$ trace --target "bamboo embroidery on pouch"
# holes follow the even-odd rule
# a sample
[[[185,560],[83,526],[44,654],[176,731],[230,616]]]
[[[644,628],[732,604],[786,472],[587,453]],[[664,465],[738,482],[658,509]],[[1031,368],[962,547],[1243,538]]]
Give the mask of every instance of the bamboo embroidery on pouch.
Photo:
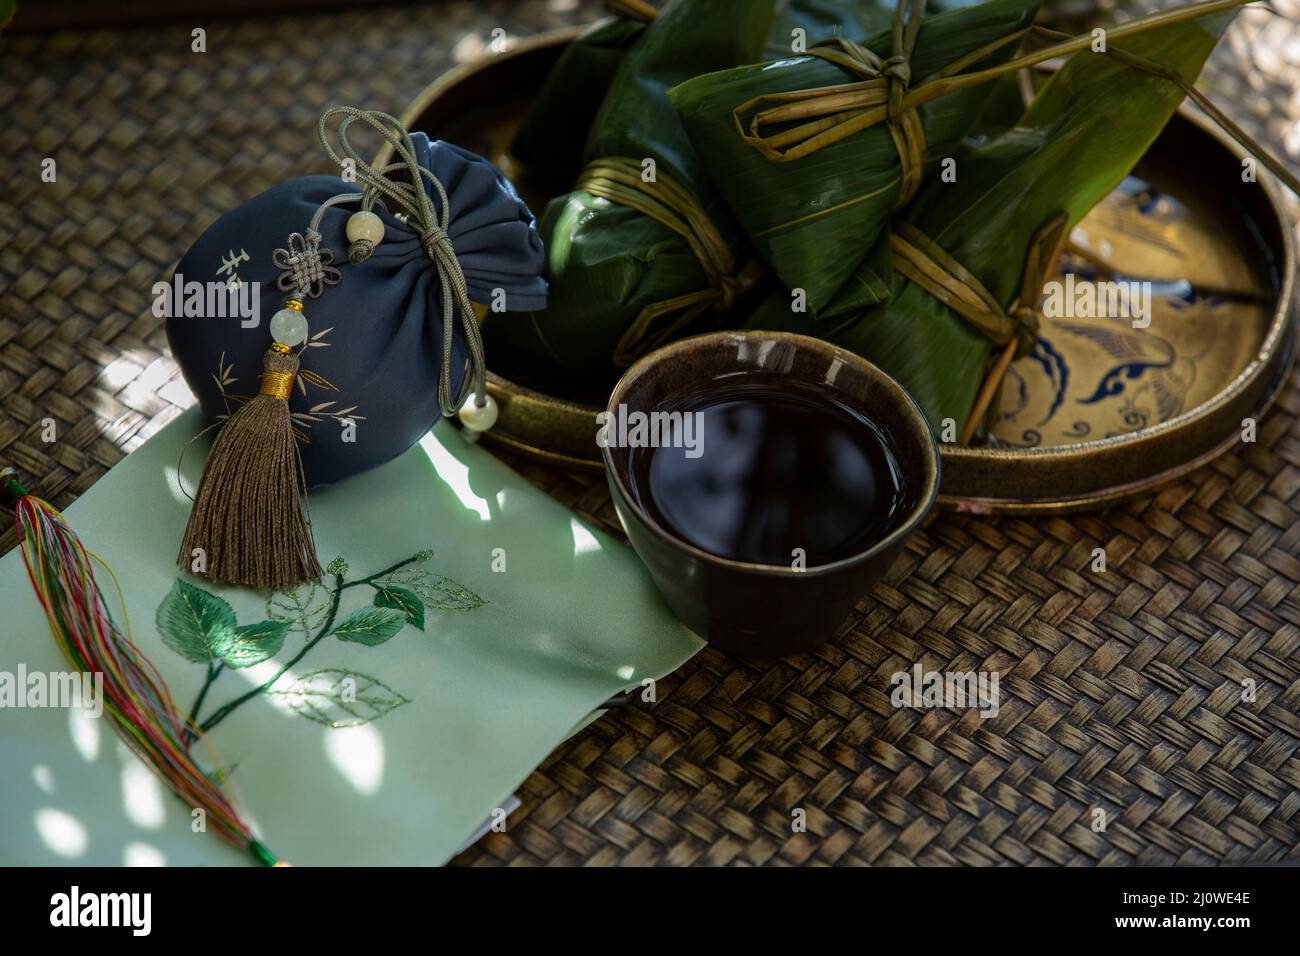
[[[426,611],[469,612],[488,603],[481,596],[444,575],[419,566],[433,558],[433,551],[425,550],[374,574],[348,581],[349,565],[341,556],[328,563],[326,578],[291,589],[272,591],[266,599],[266,620],[241,625],[232,606],[220,597],[179,577],[155,614],[162,642],[187,660],[207,666],[207,676],[189,712],[185,741],[187,748],[253,698],[264,695],[280,698],[292,712],[329,728],[356,727],[376,720],[412,701],[376,676],[332,665],[295,676],[290,671],[319,644],[331,637],[343,642],[373,647],[386,643],[408,627],[426,631]],[[302,641],[298,650],[265,681],[218,706],[204,711],[211,692],[224,671],[251,667],[277,657],[289,641]],[[371,602],[343,615],[341,607],[346,591],[369,589]]]
[[[305,444],[311,443],[308,433],[313,425],[328,419],[342,426],[355,428],[367,418],[358,412],[358,404],[340,408],[337,400],[328,400],[311,406],[305,411],[291,411],[290,418],[295,436]],[[210,374],[227,409],[226,415],[218,415],[218,420],[224,420],[234,413],[232,406],[241,406],[251,398],[229,391],[229,387],[237,384],[240,380],[235,376],[233,364],[227,364],[224,351],[219,358],[216,371]],[[308,396],[308,386],[337,393],[341,390],[325,377],[309,369],[301,369],[295,378],[295,387],[304,398]],[[328,338],[334,327],[329,327],[313,334],[304,345],[303,349],[331,347]]]

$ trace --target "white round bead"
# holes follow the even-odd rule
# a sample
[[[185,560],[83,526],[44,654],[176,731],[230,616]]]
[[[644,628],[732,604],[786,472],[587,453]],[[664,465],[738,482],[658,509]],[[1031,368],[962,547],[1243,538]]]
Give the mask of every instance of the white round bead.
[[[269,329],[273,339],[277,342],[290,347],[294,347],[307,341],[308,327],[307,321],[301,312],[289,308],[285,308],[276,312],[271,320]]]
[[[364,239],[377,245],[382,241],[384,234],[384,224],[377,214],[367,211],[358,211],[350,216],[346,224],[346,233],[349,243]]]
[[[481,407],[476,404],[476,396],[471,395],[459,410],[458,417],[464,426],[474,432],[484,432],[491,428],[497,420],[498,414],[498,405],[491,395],[485,395],[485,404]]]

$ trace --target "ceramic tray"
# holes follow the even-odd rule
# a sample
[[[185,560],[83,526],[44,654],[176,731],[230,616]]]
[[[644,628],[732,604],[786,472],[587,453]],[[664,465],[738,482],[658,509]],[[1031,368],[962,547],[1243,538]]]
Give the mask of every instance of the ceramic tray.
[[[1257,183],[1242,182],[1242,154],[1237,146],[1188,112],[1174,118],[1133,174],[1074,229],[1059,269],[1081,279],[1151,281],[1152,303],[1150,326],[1135,329],[1130,320],[1044,318],[1036,349],[1012,365],[1004,381],[991,441],[980,447],[944,444],[940,506],[980,512],[1050,513],[1086,509],[1153,488],[1211,459],[1243,438],[1243,420],[1259,417],[1278,391],[1293,358],[1296,255],[1279,190],[1263,171]],[[517,42],[508,50],[456,68],[434,81],[403,113],[403,123],[490,156],[514,181],[537,214],[549,197],[508,154],[509,144],[534,92],[577,29],[564,29]],[[501,405],[501,417],[488,438],[551,462],[599,470],[595,418],[599,396],[577,400],[532,390],[525,384],[491,376],[488,388]]]

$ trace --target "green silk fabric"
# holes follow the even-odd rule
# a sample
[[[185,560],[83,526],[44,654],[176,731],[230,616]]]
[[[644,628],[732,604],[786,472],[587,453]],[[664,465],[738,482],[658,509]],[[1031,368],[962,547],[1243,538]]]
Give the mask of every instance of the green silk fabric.
[[[703,645],[668,612],[631,549],[589,526],[447,425],[439,428],[398,459],[355,479],[310,494],[309,503],[320,563],[333,565],[321,592],[274,595],[223,586],[176,569],[175,559],[190,505],[177,486],[177,463],[202,422],[192,409],[123,461],[65,512],[84,545],[114,569],[124,595],[132,639],[161,672],[182,712],[188,714],[209,673],[190,636],[180,635],[176,605],[160,616],[179,579],[207,594],[212,607],[285,638],[275,656],[248,666],[225,666],[207,689],[200,720],[270,679],[315,637],[332,587],[346,580],[333,628],[280,678],[224,715],[207,736],[228,776],[226,790],[269,850],[292,864],[441,864],[452,856],[546,755],[610,696],[675,670]],[[0,804],[4,809],[0,862],[7,864],[252,864],[251,856],[192,828],[191,812],[119,741],[111,719],[48,706],[0,709]],[[0,672],[66,672],[17,550],[0,559]],[[184,486],[195,488],[209,441],[203,437],[184,454]],[[427,550],[433,554],[369,585],[363,579]],[[97,575],[119,625],[124,623],[111,577]],[[214,766],[202,740],[194,747],[205,767]]]

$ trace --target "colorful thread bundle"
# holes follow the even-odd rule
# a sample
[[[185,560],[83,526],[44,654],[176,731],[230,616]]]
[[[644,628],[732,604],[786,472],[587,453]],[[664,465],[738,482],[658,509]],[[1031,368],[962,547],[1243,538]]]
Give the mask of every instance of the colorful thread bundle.
[[[10,468],[0,469],[0,484],[16,499],[15,516],[23,558],[30,580],[43,607],[54,639],[70,665],[85,673],[103,673],[104,706],[113,717],[122,738],[133,751],[149,764],[184,802],[205,812],[207,824],[226,841],[247,851],[264,865],[283,865],[253,835],[215,781],[197,763],[190,753],[186,733],[191,726],[178,710],[162,677],[113,619],[94,574],[93,563],[98,563],[113,578],[111,569],[84,548],[59,511],[45,501],[27,493]]]

